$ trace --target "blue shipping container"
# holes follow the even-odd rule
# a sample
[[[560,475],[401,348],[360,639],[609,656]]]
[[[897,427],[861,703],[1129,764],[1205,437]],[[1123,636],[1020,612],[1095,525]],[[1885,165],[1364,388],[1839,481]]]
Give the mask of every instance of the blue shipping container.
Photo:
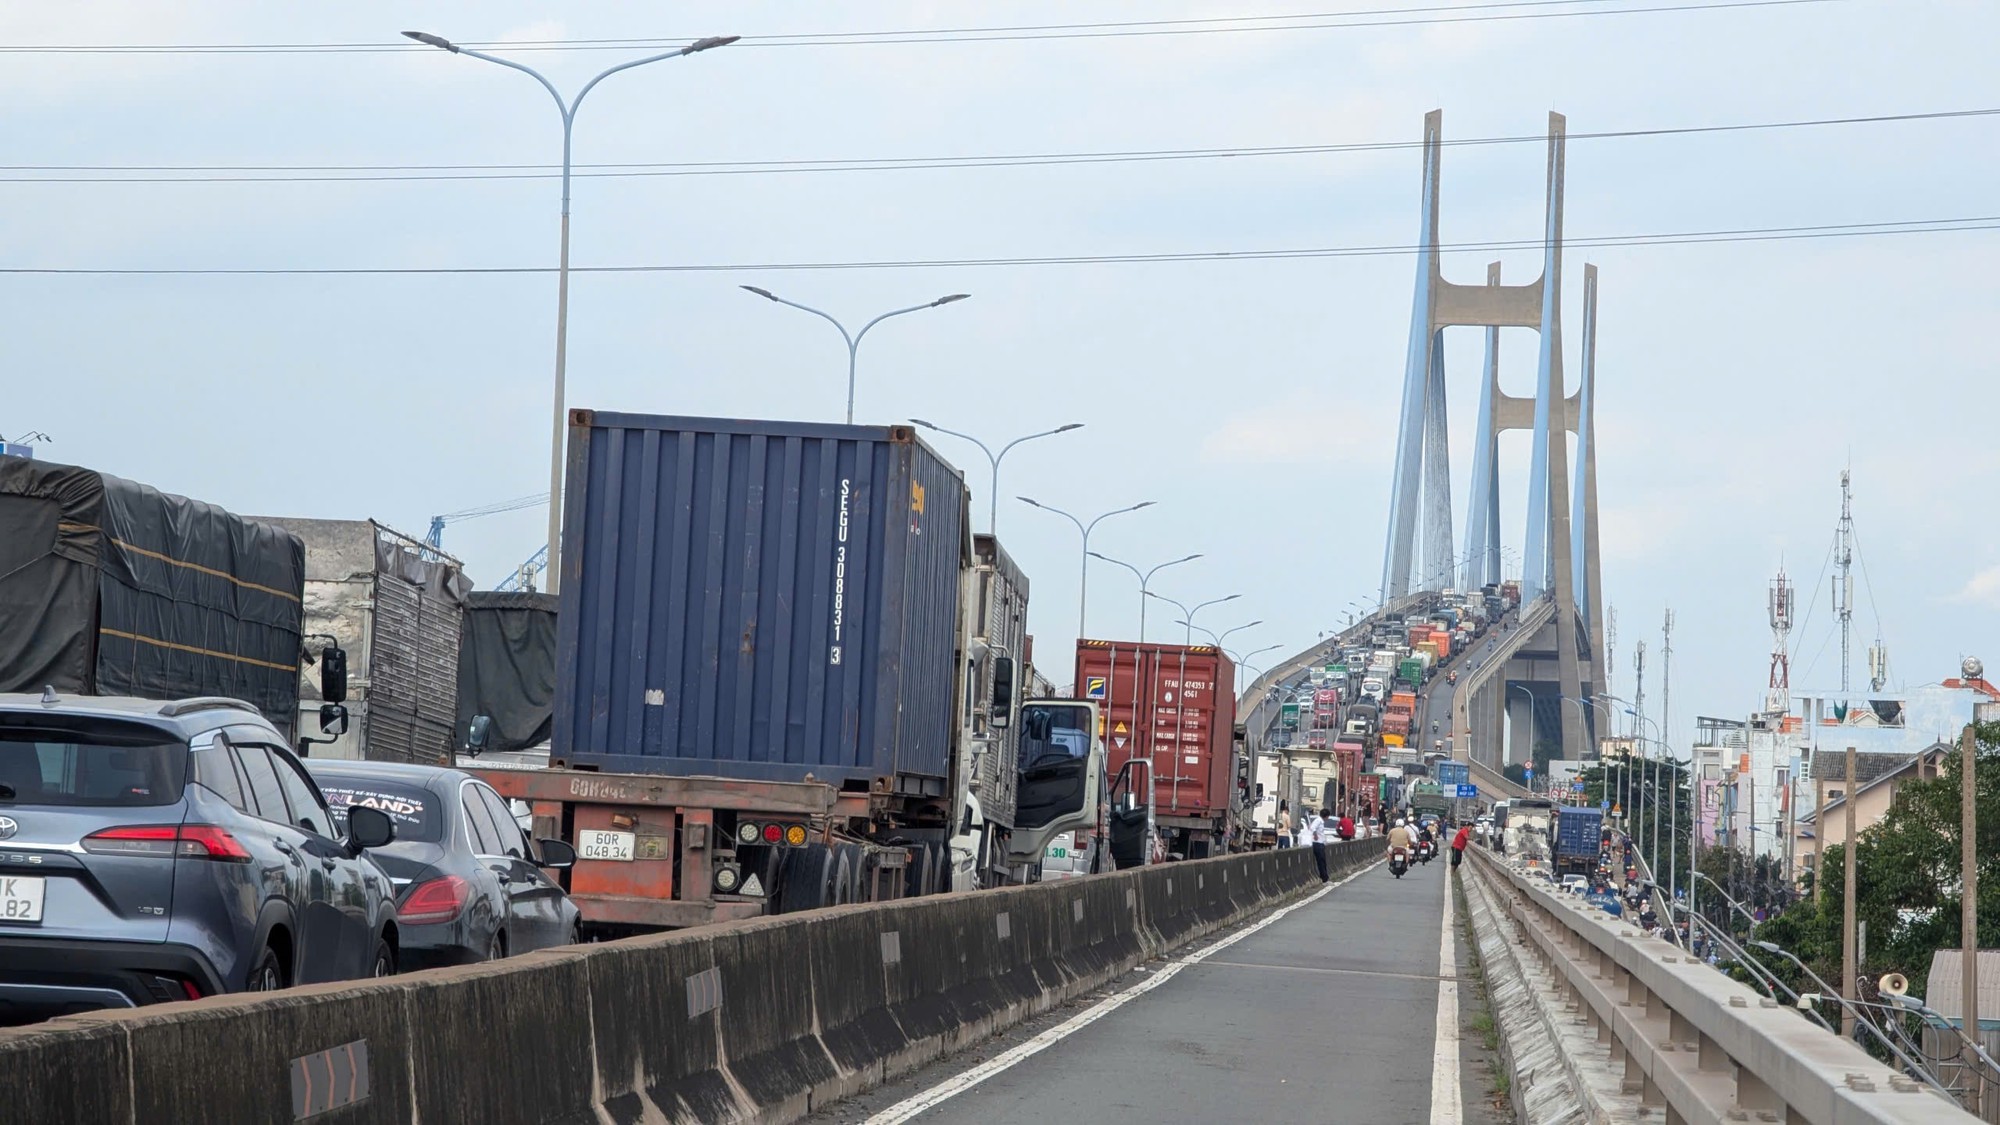
[[[955,648],[968,499],[962,478],[907,428],[647,416],[578,410],[571,412],[561,565],[558,669],[551,756],[562,763],[611,771],[784,781],[804,779],[925,794],[942,793],[951,760]]]
[[[1565,805],[1558,808],[1556,818],[1556,856],[1567,858],[1586,858],[1595,862],[1601,852],[1603,811],[1597,808]]]

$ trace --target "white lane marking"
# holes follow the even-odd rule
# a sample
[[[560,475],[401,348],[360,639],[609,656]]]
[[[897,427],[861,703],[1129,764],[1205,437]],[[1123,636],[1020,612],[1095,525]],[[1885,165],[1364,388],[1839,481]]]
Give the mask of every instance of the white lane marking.
[[[1456,979],[1453,881],[1447,868],[1439,971],[1440,975],[1430,1125],[1458,1125],[1462,1117],[1459,1050],[1458,984]]]
[[[1293,904],[1280,909],[1256,923],[1173,962],[1147,980],[1102,1001],[1074,1017],[977,1066],[973,1067],[868,1118],[864,1125],[899,1125],[1029,1058],[1108,1015],[1134,999],[1166,983],[1182,969],[1195,964],[1282,919],[1291,912],[1314,903],[1336,889],[1380,865],[1379,860]]]

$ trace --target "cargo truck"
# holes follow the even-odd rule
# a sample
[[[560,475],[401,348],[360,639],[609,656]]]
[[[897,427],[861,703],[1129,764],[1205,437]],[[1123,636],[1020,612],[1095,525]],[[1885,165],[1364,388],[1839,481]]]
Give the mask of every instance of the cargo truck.
[[[1169,855],[1199,859],[1224,852],[1231,834],[1231,791],[1236,779],[1233,732],[1235,724],[1234,666],[1226,655],[1213,646],[1188,646],[1085,639],[1078,641],[1074,682],[1080,699],[1101,709],[1101,735],[1107,740],[1106,768],[1112,776],[1127,776],[1135,799],[1143,805],[1150,791],[1151,820]]]
[[[260,522],[286,530],[302,541],[305,550],[304,623],[308,635],[328,638],[346,653],[349,724],[343,732],[310,745],[313,757],[449,764],[458,739],[457,702],[463,617],[471,586],[456,560],[374,521],[258,517]],[[309,669],[295,692],[302,716],[315,716],[324,704],[317,678]]]
[[[1593,876],[1599,867],[1602,849],[1603,809],[1595,806],[1560,805],[1555,808],[1553,860],[1555,873],[1558,878],[1567,874],[1579,874],[1587,878]]]
[[[91,469],[0,454],[0,692],[40,693],[48,687],[66,695],[123,696],[162,700],[221,696],[249,703],[289,738],[298,733],[300,668],[306,640],[303,607],[306,553],[299,539],[286,530]],[[329,726],[345,722],[332,710]]]
[[[570,412],[550,768],[480,770],[502,795],[528,803],[538,834],[572,842],[580,855],[566,882],[590,932],[602,935],[1035,880],[1055,838],[1096,823],[1104,779],[1097,709],[1085,700],[1021,698],[1020,685],[1031,681],[1025,629],[1028,582],[995,539],[969,534],[969,497],[959,473],[905,428],[645,416],[577,410]]]

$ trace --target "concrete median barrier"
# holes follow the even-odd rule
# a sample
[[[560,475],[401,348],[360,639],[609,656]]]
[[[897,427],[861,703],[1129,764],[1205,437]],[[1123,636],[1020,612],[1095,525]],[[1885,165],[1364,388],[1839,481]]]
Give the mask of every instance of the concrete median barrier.
[[[204,1125],[324,1120],[347,1123],[520,1122],[555,1125],[794,1120],[1108,983],[1137,964],[1319,886],[1309,851],[1293,850],[1210,859],[1008,889],[831,909],[533,954],[487,965],[66,1019],[0,1034],[0,1125],[22,1122],[111,1125],[193,1120]],[[1329,865],[1343,873],[1380,856],[1379,840],[1336,845]]]

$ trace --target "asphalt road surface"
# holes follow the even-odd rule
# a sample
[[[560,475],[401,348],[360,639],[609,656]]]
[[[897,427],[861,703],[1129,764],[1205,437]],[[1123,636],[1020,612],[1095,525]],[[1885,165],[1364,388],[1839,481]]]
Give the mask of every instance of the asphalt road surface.
[[[1372,866],[1234,942],[1182,967],[1163,983],[1120,1001],[1130,980],[1098,1005],[1113,1009],[1083,1023],[1096,1006],[1067,1014],[1022,1043],[1046,1042],[1044,1048],[1009,1064],[1006,1042],[965,1060],[948,1060],[850,1110],[854,1121],[1042,1125],[1054,1121],[1123,1122],[1458,1122],[1461,1102],[1478,1110],[1485,1081],[1465,1082],[1457,1035],[1440,1051],[1437,1028],[1464,1026],[1457,976],[1457,941],[1440,972],[1449,863],[1441,859],[1396,880],[1383,865]],[[950,1096],[914,1114],[920,1099]],[[1433,1117],[1434,1084],[1443,1105]],[[1153,976],[1170,968],[1155,962]],[[1452,1005],[1440,1014],[1446,991]]]

